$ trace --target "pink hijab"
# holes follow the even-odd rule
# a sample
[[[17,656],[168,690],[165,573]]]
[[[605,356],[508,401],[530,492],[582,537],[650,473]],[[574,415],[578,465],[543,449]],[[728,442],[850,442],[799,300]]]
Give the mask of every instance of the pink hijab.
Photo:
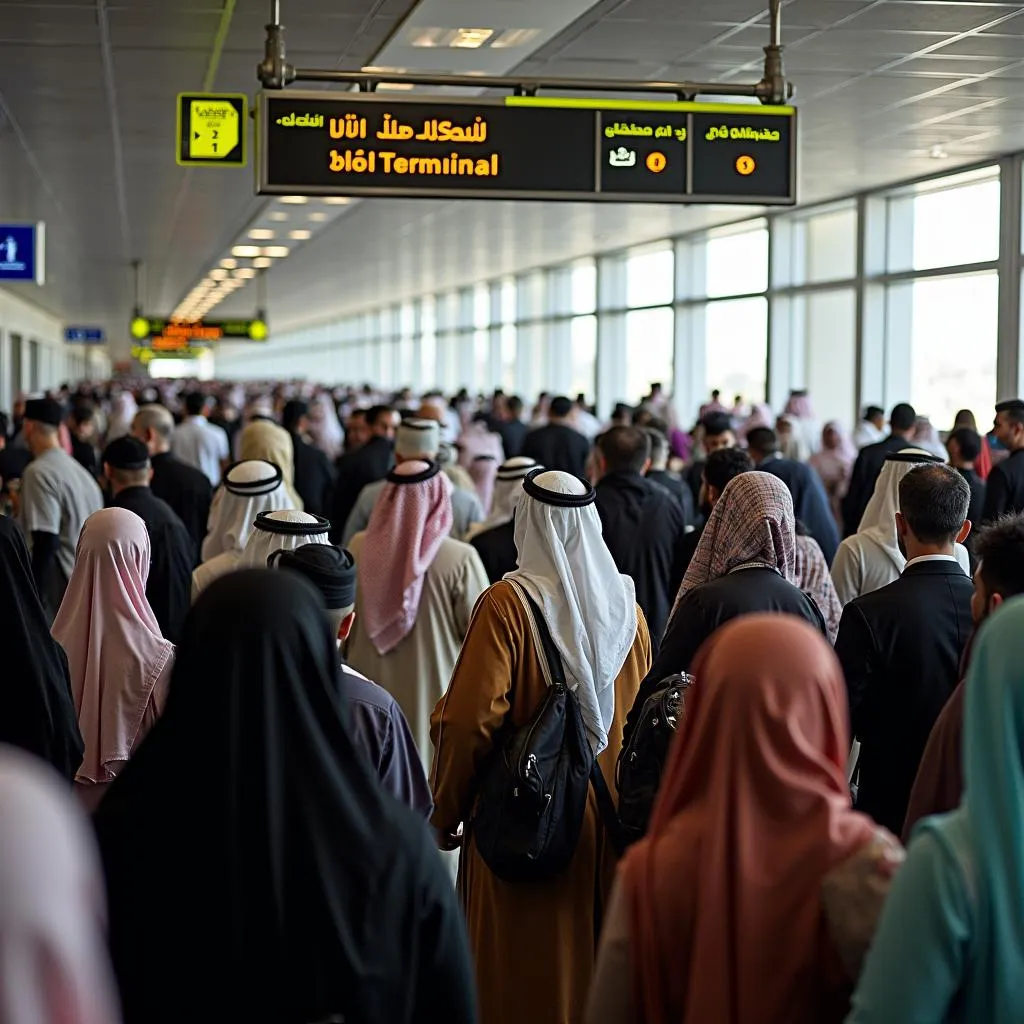
[[[76,778],[79,782],[100,783],[111,781],[131,755],[158,680],[170,669],[174,647],[163,636],[145,593],[151,558],[150,539],[143,519],[128,510],[109,507],[87,518],[79,539],[74,569],[52,629],[52,636],[63,646],[68,658],[73,695],[86,753]]]
[[[417,614],[426,574],[442,543],[451,531],[453,520],[450,482],[437,463],[410,461],[399,465],[390,474],[372,512],[358,565],[358,579],[364,625],[368,636],[380,655],[388,653],[412,630]]]
[[[106,901],[100,860],[93,835],[82,810],[54,773],[30,756],[10,747],[0,750],[0,1021],[16,1024],[116,1024],[120,1021],[115,984],[107,952],[105,929]]]
[[[656,799],[648,836],[632,848],[619,871],[631,910],[633,979],[642,1011],[636,1016],[649,1024],[675,1024],[680,1021],[704,1024],[828,1024],[845,1016],[849,982],[831,969],[821,889],[824,876],[875,838],[872,820],[852,810],[845,772],[849,744],[846,689],[840,664],[825,640],[807,624],[790,616],[750,615],[726,624],[702,647],[694,663],[695,684]]]

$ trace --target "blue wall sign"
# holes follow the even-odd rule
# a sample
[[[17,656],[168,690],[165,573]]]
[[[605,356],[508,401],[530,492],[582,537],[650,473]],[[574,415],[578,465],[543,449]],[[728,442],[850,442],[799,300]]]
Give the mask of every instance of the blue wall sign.
[[[41,286],[45,279],[44,224],[40,222],[33,224],[0,224],[0,281],[33,281]]]
[[[90,344],[103,344],[105,340],[104,332],[102,328],[98,327],[76,326],[65,327],[64,336],[65,342],[69,343]]]

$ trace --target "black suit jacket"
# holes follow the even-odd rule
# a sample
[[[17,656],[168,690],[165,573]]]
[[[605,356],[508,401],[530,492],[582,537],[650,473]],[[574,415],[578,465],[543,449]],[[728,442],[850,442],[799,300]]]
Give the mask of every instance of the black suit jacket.
[[[649,627],[653,650],[657,650],[683,576],[683,546],[686,525],[679,502],[664,488],[636,473],[609,473],[596,486],[596,507],[602,523],[603,537],[619,572],[632,577],[636,588],[636,600],[643,611]]]
[[[695,506],[690,487],[680,476],[666,470],[649,470],[646,475],[647,479],[656,483],[670,491],[680,504],[686,525],[693,525],[695,521]]]
[[[490,583],[495,583],[502,579],[506,573],[514,571],[517,567],[518,555],[514,538],[514,521],[509,522],[475,534],[469,542],[476,550],[485,569]]]
[[[194,545],[193,568],[201,561],[201,546],[206,535],[213,490],[209,480],[203,472],[177,459],[169,452],[152,456],[151,461],[153,472],[150,488],[153,494],[168,504],[183,523]]]
[[[722,625],[744,615],[760,613],[777,613],[794,615],[803,619],[827,636],[826,626],[821,613],[812,599],[787,581],[776,570],[765,568],[750,568],[735,571],[691,590],[682,598],[670,621],[659,651],[650,670],[642,682],[626,723],[627,734],[631,731],[644,702],[661,681],[674,673],[691,671],[693,660],[702,644]]]
[[[860,451],[854,464],[848,489],[841,506],[843,518],[844,536],[849,536],[856,533],[861,519],[874,490],[875,484],[888,455],[914,446],[912,441],[891,434],[880,442],[866,446]]]
[[[491,425],[491,430],[499,434],[502,440],[504,455],[506,459],[516,457],[522,454],[523,446],[530,429],[528,425],[519,420],[510,421],[494,421]]]
[[[986,483],[977,474],[974,470],[958,469],[970,487],[971,495],[968,513],[968,518],[972,524],[972,531],[964,543],[969,554],[972,573],[976,567],[976,560],[974,556],[974,541],[977,535],[977,531],[984,521],[984,510],[986,495]]]
[[[532,458],[548,470],[568,472],[581,478],[585,475],[586,461],[590,451],[590,443],[581,433],[566,425],[552,423],[529,432],[523,443],[521,454]]]
[[[363,487],[382,479],[390,472],[394,462],[393,443],[384,437],[374,436],[364,445],[353,452],[341,455],[337,463],[337,477],[331,502],[329,518],[331,523],[330,538],[333,544],[340,543],[349,516]]]
[[[146,588],[146,596],[160,626],[163,636],[175,643],[179,642],[183,623],[190,606],[191,578],[193,567],[193,541],[181,520],[166,502],[155,496],[149,487],[138,486],[125,489],[111,499],[111,505],[129,510],[144,520],[150,538],[151,552],[150,570]]]
[[[293,442],[294,480],[294,487],[302,501],[306,512],[324,517],[328,516],[334,485],[334,470],[325,453],[318,448],[306,442],[299,434],[289,432]]]
[[[955,561],[945,560],[910,564],[898,580],[845,606],[835,648],[846,677],[853,733],[862,743],[857,807],[898,836],[901,832],[913,783],[932,726],[957,683],[961,656],[973,628],[971,612],[972,582]]]
[[[775,456],[764,461],[756,468],[775,476],[786,484],[792,495],[795,516],[806,528],[811,537],[818,543],[828,564],[832,563],[839,545],[838,530],[823,483],[817,473],[808,464]]]
[[[993,467],[987,479],[983,516],[984,522],[990,522],[1005,514],[1024,511],[1024,450],[1018,450]]]

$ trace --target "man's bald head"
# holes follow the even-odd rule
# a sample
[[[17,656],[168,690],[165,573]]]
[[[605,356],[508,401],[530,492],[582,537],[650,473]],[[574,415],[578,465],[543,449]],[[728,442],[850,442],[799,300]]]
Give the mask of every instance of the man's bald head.
[[[133,436],[145,443],[150,455],[160,454],[169,451],[175,426],[172,414],[163,405],[151,404],[140,407],[132,423]]]

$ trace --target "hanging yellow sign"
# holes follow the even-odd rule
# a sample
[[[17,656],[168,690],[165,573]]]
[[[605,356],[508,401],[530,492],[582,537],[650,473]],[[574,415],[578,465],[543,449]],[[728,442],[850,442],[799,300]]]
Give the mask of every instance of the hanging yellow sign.
[[[243,166],[246,162],[245,142],[248,98],[241,94],[185,94],[178,95],[177,126],[178,145],[177,160],[178,165]]]

